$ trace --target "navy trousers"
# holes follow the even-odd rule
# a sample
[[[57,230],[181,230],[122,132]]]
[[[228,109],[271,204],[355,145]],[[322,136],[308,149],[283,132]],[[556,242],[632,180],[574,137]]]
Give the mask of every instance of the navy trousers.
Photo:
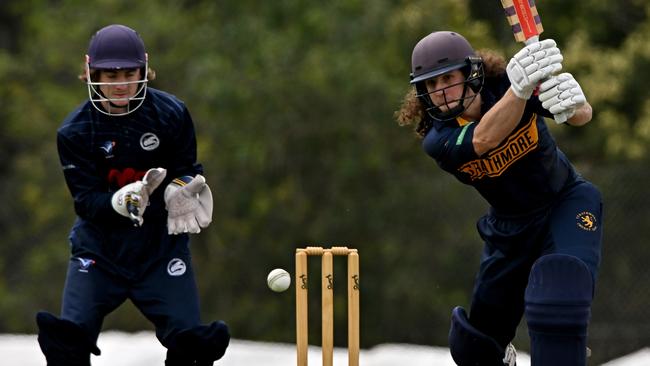
[[[589,268],[595,281],[600,263],[602,236],[602,201],[600,193],[591,183],[580,179],[563,190],[556,201],[545,210],[518,217],[504,217],[494,213],[487,214],[478,221],[477,228],[485,243],[479,271],[476,278],[469,318],[472,325],[484,333],[492,337],[504,347],[514,338],[516,329],[524,313],[524,295],[532,265],[541,256],[554,253],[571,255],[580,258]]]
[[[178,253],[167,258],[163,258],[153,263],[139,277],[127,279],[104,267],[99,259],[74,257],[70,259],[63,296],[61,318],[74,322],[84,328],[96,343],[105,316],[129,299],[155,327],[157,337],[165,347],[171,338],[181,330],[200,325],[200,320],[198,296],[189,253]]]

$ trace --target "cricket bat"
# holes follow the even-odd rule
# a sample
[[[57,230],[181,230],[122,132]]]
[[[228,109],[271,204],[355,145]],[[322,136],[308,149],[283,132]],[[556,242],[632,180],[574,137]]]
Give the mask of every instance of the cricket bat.
[[[501,0],[502,5],[507,19],[512,28],[516,42],[523,42],[528,45],[539,41],[539,36],[543,31],[542,22],[536,7],[534,0]],[[556,123],[564,123],[567,119],[566,114],[562,113],[554,116]]]

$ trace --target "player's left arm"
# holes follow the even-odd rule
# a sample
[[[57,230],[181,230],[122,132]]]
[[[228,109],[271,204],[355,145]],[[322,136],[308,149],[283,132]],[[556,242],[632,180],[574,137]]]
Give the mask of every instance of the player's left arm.
[[[472,142],[477,155],[481,156],[501,144],[516,127],[523,115],[526,106],[527,100],[521,98],[514,92],[513,88],[509,88],[501,99],[491,108],[485,114],[481,119],[480,123],[475,128]]]
[[[184,104],[179,104],[179,111],[172,129],[171,137],[173,141],[171,145],[170,151],[168,151],[169,159],[168,177],[172,179],[184,176],[194,176],[198,174],[203,174],[203,166],[197,160],[197,147],[196,134],[193,120],[188,110]]]

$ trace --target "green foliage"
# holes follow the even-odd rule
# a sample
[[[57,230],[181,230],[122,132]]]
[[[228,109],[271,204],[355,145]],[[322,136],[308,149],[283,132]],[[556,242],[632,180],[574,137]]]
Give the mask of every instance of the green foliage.
[[[362,273],[362,343],[367,346],[387,341],[445,345],[451,307],[460,303],[467,306],[482,247],[473,223],[487,209],[476,193],[442,172],[421,150],[410,131],[398,128],[392,117],[407,89],[412,46],[432,30],[457,30],[479,48],[493,48],[511,55],[520,45],[515,44],[498,2],[443,0],[438,1],[338,0],[318,3],[298,0],[258,1],[175,1],[139,2],[116,0],[13,1],[0,4],[0,158],[1,186],[0,230],[0,330],[4,332],[35,332],[33,317],[38,308],[57,312],[68,258],[67,233],[75,217],[56,154],[55,131],[65,116],[88,95],[77,78],[91,33],[110,23],[124,23],[138,30],[144,38],[157,79],[150,85],[174,93],[187,103],[197,127],[200,158],[215,196],[216,213],[212,226],[193,239],[193,251],[205,319],[220,318],[229,322],[236,338],[293,342],[294,309],[292,293],[275,294],[266,288],[265,275],[275,266],[292,270],[294,248],[313,244],[354,246],[360,249]],[[648,7],[642,0],[537,1],[546,30],[543,36],[556,38],[565,55],[565,70],[576,75],[595,110],[594,122],[582,129],[550,125],[562,148],[586,176],[601,186],[606,201],[605,248],[600,288],[594,308],[592,336],[596,358],[601,360],[628,350],[608,333],[633,335],[639,345],[648,341],[645,304],[650,294],[643,281],[645,251],[645,165],[650,136],[650,108],[648,92],[650,57]],[[133,307],[127,305],[108,317],[105,327],[135,330],[152,327]],[[319,318],[318,287],[312,287],[311,319]],[[344,314],[337,315],[336,340],[345,342]],[[315,320],[311,337],[317,344],[319,330]],[[319,277],[319,265],[314,263],[312,278]],[[525,331],[517,339],[525,349]],[[337,307],[344,302],[343,294],[337,294]],[[626,322],[637,325],[621,329]]]

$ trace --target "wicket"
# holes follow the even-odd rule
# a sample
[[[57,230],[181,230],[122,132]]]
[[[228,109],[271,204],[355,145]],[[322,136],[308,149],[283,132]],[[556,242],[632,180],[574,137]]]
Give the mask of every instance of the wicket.
[[[348,366],[359,366],[360,337],[359,324],[359,256],[357,250],[344,247],[332,247],[328,249],[320,247],[297,248],[295,253],[296,265],[296,328],[297,350],[297,366],[308,366],[308,260],[308,256],[322,256],[322,366],[333,366],[333,327],[334,323],[333,274],[333,256],[347,256],[348,298]]]

